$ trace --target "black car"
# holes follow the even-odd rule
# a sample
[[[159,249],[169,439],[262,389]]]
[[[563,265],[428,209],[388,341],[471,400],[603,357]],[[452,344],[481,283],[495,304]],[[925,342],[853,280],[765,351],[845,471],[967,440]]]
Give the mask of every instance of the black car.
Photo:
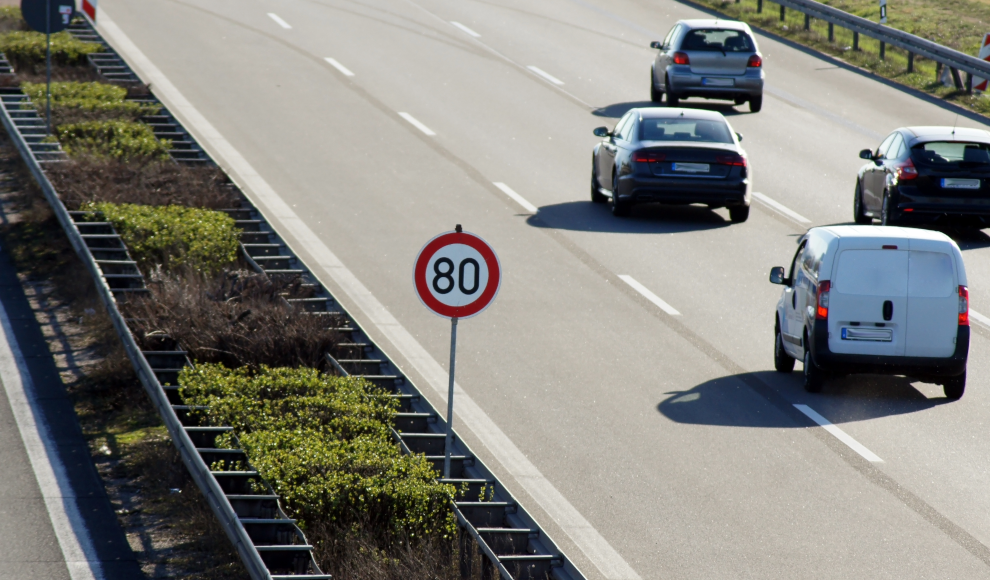
[[[946,127],[909,127],[896,129],[873,151],[868,149],[860,152],[860,157],[870,161],[859,170],[854,196],[854,218],[856,223],[869,224],[877,217],[883,225],[938,224],[971,225],[984,228],[990,224],[990,132],[978,129]]]
[[[591,187],[591,201],[601,203],[611,200],[612,214],[626,216],[634,204],[652,202],[681,205],[690,204],[704,204],[711,208],[728,207],[732,223],[744,222],[748,219],[750,203],[750,183],[747,158],[739,143],[741,136],[733,132],[725,118],[718,112],[693,109],[665,108],[637,108],[629,111],[622,117],[611,132],[605,127],[595,129],[594,134],[604,139],[594,147]]]

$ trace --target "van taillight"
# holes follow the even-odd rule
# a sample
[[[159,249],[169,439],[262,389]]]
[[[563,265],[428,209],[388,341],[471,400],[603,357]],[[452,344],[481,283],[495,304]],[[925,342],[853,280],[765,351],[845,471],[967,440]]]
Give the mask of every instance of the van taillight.
[[[828,318],[829,299],[830,281],[823,281],[818,284],[817,300],[816,319],[823,320]]]
[[[679,65],[689,65],[690,63],[689,58],[687,54],[683,52],[675,52],[673,56],[673,60],[674,64]]]
[[[958,286],[959,303],[958,326],[969,326],[969,299],[967,286]]]

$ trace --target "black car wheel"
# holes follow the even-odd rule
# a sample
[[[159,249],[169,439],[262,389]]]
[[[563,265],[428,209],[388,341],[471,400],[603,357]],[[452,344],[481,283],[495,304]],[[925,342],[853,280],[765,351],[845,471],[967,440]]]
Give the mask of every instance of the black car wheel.
[[[857,180],[855,193],[854,194],[854,220],[856,224],[865,225],[871,224],[873,222],[873,218],[865,214],[865,208],[863,203],[862,188],[860,181]]]
[[[732,223],[742,223],[748,220],[750,210],[750,206],[737,206],[735,207],[729,207],[730,219]]]
[[[762,108],[763,99],[763,95],[761,94],[757,96],[750,97],[749,102],[749,107],[751,112],[754,113],[759,112]]]
[[[823,387],[823,376],[820,368],[814,364],[810,351],[807,347],[807,341],[805,341],[804,368],[803,372],[804,380],[804,387],[807,392],[814,393],[820,393]]]
[[[669,77],[665,77],[665,93],[667,102],[667,106],[672,107],[677,107],[679,104],[679,96],[673,93],[670,86]]]
[[[597,160],[593,154],[593,163],[591,175],[591,188],[590,186],[591,200],[594,203],[602,203],[606,202],[608,198],[600,192],[600,187],[597,174]]]
[[[784,349],[782,341],[782,336],[779,327],[775,329],[774,365],[777,372],[786,373],[792,372],[795,365],[795,359],[788,354]]]
[[[657,90],[655,79],[655,71],[651,68],[650,89],[650,97],[652,102],[657,103],[661,103],[663,96],[663,92]]]
[[[966,376],[965,370],[960,376],[946,378],[943,384],[944,395],[949,399],[956,400],[960,399],[963,395],[965,390]]]
[[[631,204],[628,202],[623,202],[619,200],[618,191],[618,179],[617,174],[613,174],[612,186],[611,207],[612,214],[618,217],[623,217],[629,214]]]
[[[880,219],[881,225],[888,226],[895,225],[895,220],[892,214],[893,210],[890,206],[891,203],[889,193],[885,190],[883,197],[881,211],[881,217]]]

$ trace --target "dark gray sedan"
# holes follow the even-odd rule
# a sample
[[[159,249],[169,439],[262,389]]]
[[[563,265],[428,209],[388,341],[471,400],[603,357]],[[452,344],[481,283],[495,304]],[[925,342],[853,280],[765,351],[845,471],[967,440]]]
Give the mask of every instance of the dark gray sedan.
[[[594,134],[604,139],[594,147],[591,186],[591,200],[599,204],[611,200],[612,213],[618,216],[627,215],[634,204],[649,202],[683,205],[688,204],[704,204],[711,208],[728,208],[732,222],[744,222],[749,218],[751,183],[747,157],[739,142],[741,138],[720,113],[706,110],[651,107],[632,109],[621,118],[611,132],[605,127],[595,128]]]
[[[690,97],[731,100],[738,105],[749,102],[751,112],[758,112],[762,107],[764,81],[763,62],[751,30],[746,23],[724,20],[682,20],[675,25],[662,42],[652,42],[651,47],[659,50],[651,71],[651,100],[658,103],[666,96],[668,106],[677,107],[680,99]]]

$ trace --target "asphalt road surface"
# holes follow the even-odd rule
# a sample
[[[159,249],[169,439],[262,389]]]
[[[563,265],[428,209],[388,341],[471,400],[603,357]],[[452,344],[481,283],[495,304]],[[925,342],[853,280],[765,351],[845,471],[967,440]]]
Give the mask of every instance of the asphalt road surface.
[[[613,124],[629,107],[646,105],[652,40],[661,40],[677,19],[706,17],[699,10],[672,0],[101,0],[100,7],[438,362],[447,361],[450,326],[420,305],[409,280],[414,256],[426,240],[458,223],[487,239],[498,250],[505,280],[492,308],[459,327],[458,383],[635,573],[622,573],[518,479],[460,422],[463,434],[589,578],[990,578],[990,447],[987,442],[990,329],[974,323],[967,394],[949,404],[938,386],[898,378],[858,377],[832,382],[820,396],[803,392],[798,372],[785,377],[772,371],[773,316],[780,288],[766,282],[770,267],[789,263],[797,237],[811,225],[850,223],[858,150],[871,147],[898,125],[953,125],[956,111],[764,35],[758,35],[768,77],[764,109],[717,107],[745,137],[756,191],[778,205],[756,199],[749,222],[731,226],[726,210],[640,206],[625,220],[588,201],[593,127]],[[990,236],[971,230],[955,233],[966,257],[973,310],[990,314]],[[280,230],[364,325],[371,322],[285,226]],[[418,385],[425,382],[384,328],[368,327]],[[846,443],[794,406],[805,405],[845,433]],[[629,276],[668,306],[661,308],[619,276]],[[504,184],[526,203],[513,199],[494,183]],[[979,126],[962,114],[959,126]]]

